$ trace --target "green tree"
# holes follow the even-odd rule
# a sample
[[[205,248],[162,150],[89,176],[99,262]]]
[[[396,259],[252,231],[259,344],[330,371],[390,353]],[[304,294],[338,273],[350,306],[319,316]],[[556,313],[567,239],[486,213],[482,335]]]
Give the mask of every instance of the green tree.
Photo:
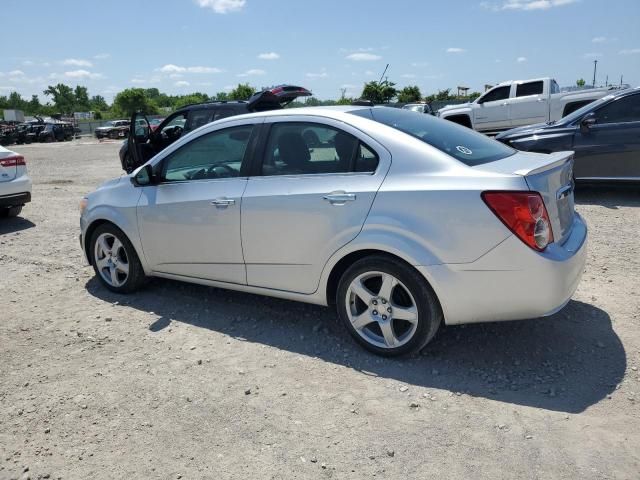
[[[108,110],[109,107],[104,97],[100,95],[96,95],[91,97],[89,101],[89,110],[99,112]]]
[[[144,89],[140,88],[129,88],[118,93],[114,99],[113,106],[114,113],[120,115],[129,116],[138,111],[140,111],[146,114],[155,114],[159,111],[156,106],[147,96]]]
[[[584,87],[586,83],[586,81],[582,78],[581,78],[576,81],[576,85],[579,87]]]
[[[72,88],[64,84],[60,83],[54,86],[49,86],[43,93],[48,96],[52,97],[56,110],[61,113],[66,113],[68,114],[73,113],[76,99]]]
[[[231,100],[247,100],[254,94],[256,90],[247,83],[245,84],[238,84],[238,86],[229,93],[228,98]]]
[[[7,108],[11,109],[26,110],[28,103],[21,96],[18,92],[13,91],[12,93],[11,91],[7,100]]]
[[[442,101],[447,100],[451,100],[456,98],[456,96],[451,94],[451,90],[452,89],[448,88],[443,90],[439,90],[435,95],[435,100]]]
[[[419,87],[414,85],[415,86],[407,86],[402,89],[398,94],[398,102],[405,103],[410,103],[417,102],[421,101],[422,97]]]
[[[90,110],[90,105],[87,87],[77,85],[74,91],[75,102],[74,109],[76,111],[83,111],[85,112]]]
[[[197,92],[192,94],[181,96],[177,98],[173,105],[174,108],[180,108],[187,105],[201,103],[209,101],[209,98],[207,94]]]
[[[471,92],[468,96],[469,101],[473,101],[474,100],[482,95],[482,93],[477,91]]]
[[[217,101],[227,101],[229,100],[229,96],[228,93],[224,92],[219,92],[211,99],[215,99]]]
[[[388,103],[392,98],[396,96],[398,92],[395,88],[395,83],[384,80],[380,82],[372,81],[365,84],[361,96],[361,98],[372,101],[374,103]]]
[[[32,95],[31,99],[28,103],[26,110],[29,113],[33,115],[33,114],[37,114],[41,112],[42,108],[42,106],[37,95]]]

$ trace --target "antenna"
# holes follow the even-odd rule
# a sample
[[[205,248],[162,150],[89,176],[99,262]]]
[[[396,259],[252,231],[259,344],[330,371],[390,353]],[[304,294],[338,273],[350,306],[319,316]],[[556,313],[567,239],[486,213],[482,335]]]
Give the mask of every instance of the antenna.
[[[592,86],[595,87],[596,77],[596,73],[598,60],[594,60],[594,66],[593,81]]]
[[[382,81],[383,77],[384,77],[387,70],[389,66],[389,64],[387,64],[382,74],[378,83],[380,84]]]

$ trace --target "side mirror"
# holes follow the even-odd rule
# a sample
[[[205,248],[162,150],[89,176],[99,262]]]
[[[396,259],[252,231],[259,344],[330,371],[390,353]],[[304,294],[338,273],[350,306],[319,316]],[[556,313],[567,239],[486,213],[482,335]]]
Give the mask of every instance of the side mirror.
[[[154,183],[154,179],[153,170],[151,165],[147,164],[142,168],[134,175],[130,177],[131,182],[134,186],[139,187],[151,185]]]
[[[597,120],[594,112],[590,112],[583,117],[580,122],[580,129],[581,133],[585,134],[589,132],[591,126],[595,125],[597,122]]]

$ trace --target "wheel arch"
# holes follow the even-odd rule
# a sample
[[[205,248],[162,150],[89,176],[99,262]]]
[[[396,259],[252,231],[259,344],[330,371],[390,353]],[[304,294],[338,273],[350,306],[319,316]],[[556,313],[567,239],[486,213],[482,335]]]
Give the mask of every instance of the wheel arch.
[[[146,271],[143,253],[141,247],[135,239],[128,232],[115,222],[109,219],[100,217],[93,220],[91,222],[86,228],[83,239],[83,245],[86,258],[89,264],[93,266],[93,254],[90,243],[95,230],[102,225],[108,224],[120,229],[131,243],[143,267]]]

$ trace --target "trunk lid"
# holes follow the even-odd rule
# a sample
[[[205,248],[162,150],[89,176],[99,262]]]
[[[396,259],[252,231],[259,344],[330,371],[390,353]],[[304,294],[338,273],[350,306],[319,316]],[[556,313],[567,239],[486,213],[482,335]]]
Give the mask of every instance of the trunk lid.
[[[14,152],[6,149],[0,146],[0,183],[10,181],[15,179],[17,174],[17,163],[15,159],[18,155]]]
[[[509,157],[473,168],[490,172],[523,176],[530,190],[539,192],[543,198],[551,224],[555,242],[562,244],[569,235],[573,224],[574,212],[573,154],[574,153],[570,151],[542,154],[526,152],[519,152]]]
[[[300,97],[309,96],[313,95],[310,91],[303,87],[288,85],[280,85],[278,86],[255,93],[248,101],[248,110],[252,112],[257,111],[267,111],[282,108],[296,99]]]

